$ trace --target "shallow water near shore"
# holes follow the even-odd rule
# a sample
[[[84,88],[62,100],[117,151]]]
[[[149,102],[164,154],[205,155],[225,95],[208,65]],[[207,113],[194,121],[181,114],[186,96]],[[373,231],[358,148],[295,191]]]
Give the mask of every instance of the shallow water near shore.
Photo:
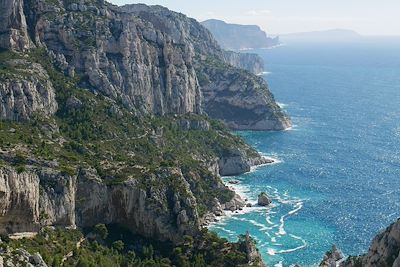
[[[290,130],[279,132],[237,132],[259,151],[267,156],[278,159],[279,163],[261,167],[249,173],[236,177],[224,178],[225,182],[238,179],[239,184],[233,186],[252,203],[256,202],[258,193],[264,191],[272,197],[273,205],[267,208],[246,208],[238,214],[230,214],[209,228],[220,235],[233,241],[248,230],[255,239],[265,262],[272,266],[288,266],[297,263],[303,266],[315,266],[320,262],[325,251],[335,244],[347,255],[358,254],[365,252],[376,233],[400,217],[400,40],[375,40],[371,39],[363,43],[326,45],[294,44],[273,49],[256,51],[265,58],[267,75],[265,76],[277,100],[290,115],[295,126]]]

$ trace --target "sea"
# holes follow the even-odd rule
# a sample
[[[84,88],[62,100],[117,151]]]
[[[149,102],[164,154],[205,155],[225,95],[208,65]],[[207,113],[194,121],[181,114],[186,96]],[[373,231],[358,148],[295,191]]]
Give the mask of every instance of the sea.
[[[400,217],[400,39],[393,38],[371,37],[356,42],[342,43],[292,43],[272,49],[251,51],[263,57],[266,64],[266,71],[263,75],[280,106],[289,114],[293,122],[293,128],[279,132],[256,132],[246,131],[236,132],[263,155],[276,159],[276,164],[259,167],[246,174],[235,177],[223,177],[224,181],[252,203],[256,205],[258,193],[266,192],[273,200],[272,206],[246,208],[238,213],[228,212],[226,216],[210,226],[211,230],[232,241],[237,240],[238,235],[249,232],[256,242],[264,261],[270,266],[318,266],[324,254],[334,244],[346,255],[356,255],[366,252],[374,236]],[[229,184],[230,180],[240,181],[235,185]]]

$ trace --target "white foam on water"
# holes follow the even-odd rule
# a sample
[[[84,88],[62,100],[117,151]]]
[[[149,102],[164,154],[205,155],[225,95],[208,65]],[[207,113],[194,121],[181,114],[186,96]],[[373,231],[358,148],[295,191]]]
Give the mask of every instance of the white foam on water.
[[[265,71],[262,72],[257,74],[257,76],[260,76],[267,75],[271,74],[271,72]]]
[[[276,243],[277,241],[276,242],[276,237],[272,237],[271,240],[271,242]]]
[[[236,232],[233,231],[220,226],[214,226],[215,229],[219,229],[227,233],[232,235],[236,235]]]
[[[283,254],[292,253],[305,248],[307,247],[307,242],[303,239],[300,237],[293,235],[290,234],[291,237],[298,240],[301,240],[303,244],[302,245],[295,248],[283,250],[277,251],[274,252],[277,254]]]
[[[276,251],[272,248],[268,248],[267,251],[267,253],[271,256],[272,256],[276,255]]]
[[[268,155],[260,153],[264,159],[269,160],[274,162],[262,164],[250,167],[250,171],[247,173],[251,173],[254,172],[260,168],[267,166],[269,166],[279,164],[283,162],[283,161],[274,157],[272,157]]]
[[[292,126],[285,129],[282,131],[297,131],[298,129],[298,125],[293,124]]]
[[[303,208],[303,202],[299,202],[294,205],[295,207],[296,208],[288,212],[288,215],[292,215],[297,213],[297,212]]]
[[[277,102],[276,103],[279,107],[283,109],[289,105],[283,103]]]
[[[275,267],[283,267],[283,262],[282,261],[278,262],[278,263],[273,266]]]
[[[268,215],[266,219],[267,223],[271,225],[275,225],[274,224],[271,220],[271,217]]]

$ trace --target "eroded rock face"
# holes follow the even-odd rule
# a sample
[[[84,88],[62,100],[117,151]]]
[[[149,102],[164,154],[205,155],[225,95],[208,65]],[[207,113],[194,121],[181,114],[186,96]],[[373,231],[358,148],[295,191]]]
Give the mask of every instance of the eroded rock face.
[[[250,171],[250,169],[251,165],[247,162],[247,159],[245,155],[242,151],[235,149],[237,150],[232,150],[227,152],[218,162],[219,170],[219,174],[222,176],[233,176],[241,174]]]
[[[73,226],[88,227],[101,223],[110,224],[120,224],[127,227],[134,233],[158,240],[178,242],[185,235],[195,235],[200,229],[196,200],[180,170],[173,168],[166,168],[147,178],[156,184],[147,190],[135,180],[129,180],[120,183],[108,185],[98,177],[95,171],[81,170],[77,176],[72,176],[50,169],[43,169],[37,170],[30,168],[18,174],[12,167],[2,167],[0,171],[0,231],[9,233],[38,231],[40,227],[48,225],[69,227]],[[163,179],[162,183],[156,182]]]
[[[274,161],[263,157],[259,155],[252,157],[247,156],[244,152],[238,149],[231,149],[233,150],[226,151],[222,157],[218,161],[218,174],[222,176],[234,176],[242,174],[250,171],[252,166],[256,166],[264,164],[272,163]]]
[[[4,167],[0,169],[0,231],[9,233],[18,232],[35,232],[42,226],[48,225],[61,226],[75,226],[75,178],[47,168],[43,168],[39,171],[31,168],[19,173],[13,168],[9,167]]]
[[[202,113],[203,108],[213,118],[220,119],[233,129],[264,130],[279,130],[290,126],[290,121],[276,104],[264,81],[241,69],[244,68],[254,72],[259,72],[261,63],[253,56],[224,52],[213,38],[210,32],[193,19],[161,7],[150,7],[143,5],[129,5],[122,7],[117,7],[107,3],[84,1],[78,3],[62,2],[58,4],[42,0],[4,0],[0,7],[8,10],[0,27],[4,30],[2,37],[14,40],[14,42],[1,41],[1,48],[16,51],[23,51],[36,46],[45,48],[60,70],[70,77],[81,77],[80,85],[94,91],[97,91],[122,103],[137,114],[167,114]],[[215,73],[204,71],[209,62],[200,60],[203,56],[213,58],[227,65]],[[209,84],[198,83],[205,77],[209,80]],[[230,68],[229,63],[239,68]]]
[[[148,190],[143,189],[133,180],[129,180],[120,184],[108,186],[102,182],[96,174],[90,171],[81,171],[78,177],[76,211],[77,209],[77,225],[84,227],[87,226],[92,226],[98,223],[125,225],[134,233],[147,237],[155,238],[157,240],[179,241],[184,234],[195,234],[199,229],[199,218],[196,209],[196,200],[191,192],[188,184],[179,170],[173,169],[167,169],[156,174],[154,177],[148,177],[156,183],[157,179],[173,179],[173,182],[182,184],[182,190],[178,192],[167,186],[168,183],[158,183],[159,187],[155,186]]]
[[[9,60],[11,61],[1,63],[6,67],[7,72],[0,75],[0,118],[10,120],[26,120],[31,118],[35,113],[39,113],[43,115],[51,115],[55,113],[58,106],[55,97],[55,91],[47,73],[41,65],[24,60]]]
[[[231,200],[221,205],[222,209],[232,211],[232,212],[237,210],[241,210],[242,208],[246,206],[246,202],[237,194],[235,194],[234,198]]]
[[[341,267],[356,267],[361,266],[365,267],[380,266],[385,266],[398,267],[400,262],[400,218],[390,226],[384,231],[376,236],[373,241],[368,251],[365,255],[354,257],[349,257],[347,260],[340,264]]]
[[[344,258],[343,254],[339,251],[335,245],[333,245],[330,251],[329,251],[325,254],[322,262],[321,262],[319,266],[322,267],[336,267],[340,260],[341,260]]]
[[[230,51],[226,51],[224,52],[224,56],[225,62],[226,62],[231,65],[238,68],[247,70],[252,73],[258,75],[263,73],[264,69],[264,62],[262,58],[256,54],[248,53],[241,53]]]
[[[260,262],[261,256],[261,255],[255,244],[254,240],[252,240],[248,232],[247,232],[245,236],[244,244],[245,246],[246,255],[248,262],[249,265],[253,265],[254,263],[254,266],[266,267],[266,265],[262,262]]]
[[[39,200],[40,196],[39,189],[39,180],[37,175],[32,172],[25,172],[19,173],[15,170],[11,168],[0,168],[0,232],[24,232],[37,231],[39,228]]]
[[[28,29],[24,12],[24,0],[2,0],[0,5],[1,9],[0,16],[0,49],[5,49],[15,51],[26,51],[34,46],[28,35]]]
[[[282,130],[291,127],[291,122],[288,117],[276,103],[273,96],[269,90],[267,85],[263,78],[254,75],[244,71],[238,71],[234,68],[227,68],[210,64],[206,66],[198,65],[199,70],[203,75],[200,84],[202,88],[203,98],[203,107],[205,112],[212,118],[219,119],[232,129],[239,130]]]
[[[82,85],[105,95],[121,101],[125,106],[142,114],[157,114],[162,115],[172,113],[180,114],[189,113],[200,113],[200,100],[201,96],[196,74],[192,64],[195,53],[193,43],[188,38],[189,34],[184,32],[185,28],[178,28],[174,25],[167,29],[163,26],[170,20],[156,20],[143,10],[139,11],[133,8],[120,8],[107,4],[95,6],[90,2],[79,5],[77,9],[72,6],[64,6],[68,11],[64,14],[57,13],[56,19],[50,19],[44,14],[46,10],[39,5],[34,12],[37,18],[35,29],[37,42],[51,51],[60,68],[67,74],[73,75],[78,74],[84,77]]]
[[[31,267],[47,267],[47,265],[44,261],[39,253],[31,254],[24,249],[19,248],[17,249],[8,248],[4,251],[0,251],[0,267],[26,266]]]

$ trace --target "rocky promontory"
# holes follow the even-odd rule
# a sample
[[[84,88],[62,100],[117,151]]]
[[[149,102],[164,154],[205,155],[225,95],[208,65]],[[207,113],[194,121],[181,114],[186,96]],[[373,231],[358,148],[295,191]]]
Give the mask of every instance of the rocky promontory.
[[[371,266],[377,266],[400,267],[400,218],[394,223],[392,224],[382,232],[377,235],[373,240],[371,245],[367,253],[360,256],[350,257],[340,264],[340,267],[348,267]]]
[[[223,21],[214,19],[210,19],[202,22],[202,26],[203,25],[212,32],[216,39],[221,45],[224,49],[231,50],[237,50],[254,49],[267,48],[279,45],[279,37],[274,38],[268,37],[266,33],[259,28],[261,27],[254,25],[245,25],[233,24],[227,23]]]

